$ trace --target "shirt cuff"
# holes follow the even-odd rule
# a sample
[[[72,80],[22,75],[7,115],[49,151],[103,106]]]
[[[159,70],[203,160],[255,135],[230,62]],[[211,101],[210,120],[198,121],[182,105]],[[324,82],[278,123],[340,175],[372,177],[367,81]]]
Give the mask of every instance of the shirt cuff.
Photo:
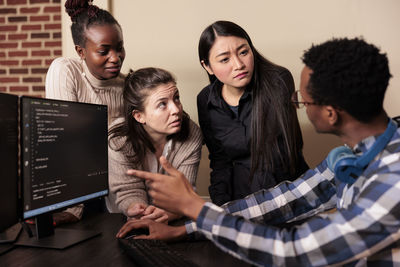
[[[188,235],[193,233],[197,231],[197,227],[196,223],[191,220],[187,221],[186,220],[185,225],[186,231]]]
[[[224,209],[216,205],[209,202],[206,202],[200,212],[196,221],[197,229],[202,231],[203,232],[212,234],[212,228],[214,225],[218,225],[218,222],[221,215],[225,213]]]

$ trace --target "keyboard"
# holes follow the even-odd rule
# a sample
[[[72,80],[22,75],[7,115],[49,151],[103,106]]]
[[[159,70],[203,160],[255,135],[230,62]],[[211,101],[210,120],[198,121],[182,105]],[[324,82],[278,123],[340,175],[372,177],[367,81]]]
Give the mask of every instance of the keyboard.
[[[130,238],[128,239],[118,239],[120,247],[133,259],[135,264],[142,267],[155,267],[159,266],[168,267],[183,267],[198,266],[170,247],[164,242],[159,240],[136,239]]]

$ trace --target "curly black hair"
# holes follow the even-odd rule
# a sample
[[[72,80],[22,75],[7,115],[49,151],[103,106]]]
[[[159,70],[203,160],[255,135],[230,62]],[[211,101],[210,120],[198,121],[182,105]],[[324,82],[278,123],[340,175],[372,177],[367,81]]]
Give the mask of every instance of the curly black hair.
[[[383,111],[383,100],[391,75],[389,69],[387,57],[385,53],[380,53],[379,49],[375,46],[366,42],[362,38],[346,39],[348,38],[338,39],[335,38],[319,45],[314,45],[308,50],[304,54],[302,58],[303,63],[313,71],[311,75],[307,91],[316,103],[324,105],[330,105],[342,109],[361,122],[368,122]]]
[[[71,18],[72,23],[71,28],[72,35],[74,44],[85,48],[86,41],[86,37],[85,32],[90,26],[99,25],[116,25],[120,26],[116,19],[107,11],[100,8],[92,4],[92,0],[66,0],[65,7],[66,11]]]

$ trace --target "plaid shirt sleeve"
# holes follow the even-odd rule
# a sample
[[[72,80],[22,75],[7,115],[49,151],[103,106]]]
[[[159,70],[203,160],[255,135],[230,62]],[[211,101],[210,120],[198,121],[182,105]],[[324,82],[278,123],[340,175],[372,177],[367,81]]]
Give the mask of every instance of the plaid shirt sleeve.
[[[399,159],[400,153],[388,155],[375,163],[375,171],[368,177],[364,177],[364,182],[355,196],[346,208],[341,208],[333,213],[316,215],[315,210],[320,210],[321,203],[330,203],[335,198],[329,194],[317,195],[325,190],[331,191],[330,183],[325,185],[320,173],[317,169],[313,175],[306,174],[291,187],[290,184],[282,184],[272,190],[257,193],[243,201],[238,201],[242,204],[227,205],[228,211],[235,213],[230,215],[222,208],[209,203],[205,204],[197,219],[197,230],[207,237],[223,250],[257,266],[324,266],[332,264],[343,264],[367,259],[371,261],[375,258],[390,258],[387,263],[393,264],[392,250],[397,249],[396,244],[400,238],[400,163]],[[287,219],[292,220],[302,217],[313,216],[304,223],[290,228],[280,228],[269,225],[254,223],[248,219],[261,217],[268,222],[274,222],[278,219],[273,216],[283,216]],[[299,202],[295,198],[305,198]],[[317,189],[323,185],[325,188]],[[304,205],[303,208],[296,205]]]
[[[229,202],[220,207],[227,213],[240,216],[253,221],[262,223],[275,224],[285,223],[302,219],[316,213],[335,207],[336,201],[336,193],[334,184],[332,184],[334,176],[327,166],[325,160],[314,169],[309,170],[293,182],[283,182],[275,187],[271,190],[261,190],[242,199]],[[197,226],[195,222],[189,221],[186,224],[186,232],[190,234],[197,231]]]
[[[265,224],[278,224],[290,222],[302,219],[325,210],[335,207],[336,203],[336,188],[334,182],[334,176],[327,166],[325,160],[314,169],[309,170],[293,182],[286,181],[269,190],[262,190],[250,195],[243,199],[230,202],[222,206],[227,213],[240,216],[253,221],[261,222]]]

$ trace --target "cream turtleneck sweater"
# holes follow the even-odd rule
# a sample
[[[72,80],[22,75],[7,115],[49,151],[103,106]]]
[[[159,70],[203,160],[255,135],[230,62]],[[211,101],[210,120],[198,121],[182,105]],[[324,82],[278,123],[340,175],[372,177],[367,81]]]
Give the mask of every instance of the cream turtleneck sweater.
[[[46,78],[46,84],[45,88],[46,92],[46,98],[57,99],[81,102],[108,105],[108,120],[109,124],[116,118],[122,115],[122,106],[123,108],[122,95],[125,76],[121,74],[115,78],[107,80],[99,80],[90,73],[84,60],[69,58],[58,58],[53,61],[48,70]]]

